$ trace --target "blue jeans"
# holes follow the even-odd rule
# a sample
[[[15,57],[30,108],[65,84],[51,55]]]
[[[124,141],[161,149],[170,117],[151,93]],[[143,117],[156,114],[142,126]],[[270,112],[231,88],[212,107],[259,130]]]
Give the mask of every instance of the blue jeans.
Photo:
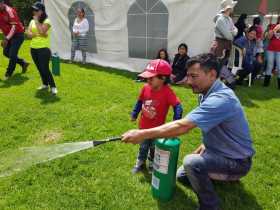
[[[24,34],[22,33],[18,33],[20,34],[15,34],[12,38],[8,43],[8,45],[4,48],[3,53],[8,59],[9,57],[9,63],[5,76],[9,76],[8,77],[12,76],[13,73],[16,67],[16,64],[18,64],[22,66],[25,64],[25,61],[22,59],[18,57],[18,53],[21,46],[24,41]]]
[[[200,210],[217,210],[219,206],[219,200],[218,196],[215,191],[213,184],[211,180],[230,181],[235,181],[246,175],[249,171],[252,163],[251,158],[240,160],[230,159],[214,153],[208,150],[206,150],[202,155],[194,154],[189,155],[185,156],[182,166],[178,169],[177,174],[177,178],[179,182],[190,185],[195,193],[197,194],[200,206]]]
[[[154,157],[155,148],[154,144],[154,140],[145,140],[144,142],[140,144],[139,153],[138,152],[138,157],[137,159],[142,161],[146,161],[148,157],[148,152],[149,154],[149,160],[152,161],[153,161]]]
[[[266,75],[270,76],[272,75],[272,71],[274,67],[275,62],[276,60],[276,67],[278,71],[278,78],[280,78],[280,52],[272,51],[267,51],[267,62]]]

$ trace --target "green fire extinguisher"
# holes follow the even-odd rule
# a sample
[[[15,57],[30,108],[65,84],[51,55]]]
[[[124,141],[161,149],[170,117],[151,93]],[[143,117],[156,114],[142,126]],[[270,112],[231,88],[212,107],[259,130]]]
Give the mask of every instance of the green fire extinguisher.
[[[52,56],[52,73],[57,76],[60,76],[60,58],[57,53],[54,53]]]
[[[177,137],[173,139],[160,139],[156,140],[155,147],[155,152],[154,161],[153,165],[154,169],[152,177],[152,193],[153,197],[161,201],[167,202],[167,201],[171,200],[174,194],[176,187],[176,176],[177,164],[179,153],[180,141]]]

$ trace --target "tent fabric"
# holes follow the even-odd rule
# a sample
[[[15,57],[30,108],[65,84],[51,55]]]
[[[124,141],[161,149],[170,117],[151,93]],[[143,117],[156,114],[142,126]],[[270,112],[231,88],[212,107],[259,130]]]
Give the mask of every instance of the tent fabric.
[[[70,30],[75,16],[75,9],[80,6],[86,9],[86,16],[89,21],[91,28],[89,35],[89,45],[88,62],[97,64],[103,66],[112,67],[137,72],[139,72],[143,70],[149,59],[155,58],[157,51],[161,48],[167,48],[172,58],[177,51],[177,46],[184,41],[189,47],[190,55],[194,55],[200,53],[209,51],[210,45],[214,34],[213,30],[214,26],[213,18],[219,10],[220,0],[115,0],[85,0],[81,1],[69,0],[45,0],[47,11],[52,24],[52,38],[51,44],[53,53],[58,53],[61,58],[66,59],[70,59],[71,45],[71,34]],[[82,55],[78,54],[80,60]]]

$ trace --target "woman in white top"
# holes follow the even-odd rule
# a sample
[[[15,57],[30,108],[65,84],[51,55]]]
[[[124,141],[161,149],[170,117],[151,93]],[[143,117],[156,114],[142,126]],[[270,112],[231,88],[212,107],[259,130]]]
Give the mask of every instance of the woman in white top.
[[[83,8],[79,8],[78,10],[77,8],[77,16],[74,22],[72,30],[72,39],[71,58],[71,62],[73,62],[75,57],[75,54],[77,50],[81,50],[83,59],[83,64],[87,63],[86,62],[86,55],[88,44],[88,37],[89,25],[88,21],[85,17],[85,12]]]

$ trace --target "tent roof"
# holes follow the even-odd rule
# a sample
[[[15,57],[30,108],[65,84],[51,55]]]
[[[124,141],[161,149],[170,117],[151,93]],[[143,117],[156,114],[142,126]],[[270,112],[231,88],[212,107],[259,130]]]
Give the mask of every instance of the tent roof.
[[[235,9],[235,13],[240,14],[244,13],[249,14],[257,14],[258,12],[258,8],[260,4],[261,0],[238,0],[238,3]],[[268,12],[273,13],[271,12],[278,13],[276,12],[280,13],[280,0],[267,0],[268,2]]]

